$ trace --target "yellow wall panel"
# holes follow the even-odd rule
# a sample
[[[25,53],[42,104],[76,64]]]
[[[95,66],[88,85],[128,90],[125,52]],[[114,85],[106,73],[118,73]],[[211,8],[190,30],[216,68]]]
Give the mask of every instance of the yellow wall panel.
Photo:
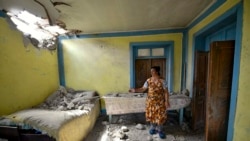
[[[193,48],[194,44],[193,42],[194,38],[193,38],[195,34],[196,33],[203,28],[212,22],[217,18],[226,12],[226,11],[234,6],[242,0],[227,0],[225,3],[216,10],[209,15],[196,25],[189,30],[188,33],[188,55],[187,62],[188,60],[187,71],[187,77],[186,88],[190,90],[192,88],[193,82],[193,78],[190,77],[194,76],[192,74],[193,72],[192,67],[193,63],[192,60],[194,56],[193,52]]]
[[[38,50],[38,49],[29,44],[26,48],[23,43],[23,39],[21,33],[16,30],[9,28],[8,24],[5,20],[5,18],[0,18],[0,55],[0,115],[7,114],[11,113],[18,110],[30,107],[36,105],[41,102],[50,94],[58,88],[59,82],[58,72],[57,57],[57,52],[55,51],[51,52],[47,50],[43,49]]]
[[[234,128],[234,133],[233,137],[234,137],[233,141],[238,141],[249,140],[250,136],[250,123],[249,118],[250,120],[250,114],[249,110],[250,104],[248,98],[250,85],[249,84],[249,77],[248,76],[250,72],[249,61],[250,57],[250,48],[249,50],[250,42],[249,34],[250,30],[250,1],[248,0],[244,0],[243,2],[244,6],[243,15],[243,30],[242,28],[243,33],[241,56],[240,65],[239,88],[237,99],[237,103],[235,119]],[[187,80],[187,86],[185,86],[189,89],[192,88],[192,79],[191,77],[193,72],[192,69],[192,64],[193,64],[192,60],[194,56],[193,57],[194,36],[198,31],[212,22],[221,15],[234,6],[240,2],[240,0],[227,0],[220,8],[216,10],[208,16],[205,19],[189,30],[188,35],[188,57]]]
[[[250,84],[249,82],[250,78],[249,73],[250,75],[250,67],[249,63],[250,57],[250,35],[249,37],[250,29],[250,0],[246,0],[242,3],[244,4],[243,9],[243,24],[242,43],[241,54],[240,67],[239,84],[236,113],[235,122],[234,127],[235,125],[234,134],[234,141],[244,141],[249,140],[250,136],[250,114],[249,109],[250,105],[249,98],[249,92]]]
[[[170,41],[174,41],[174,91],[178,91],[181,86],[180,74],[181,70],[182,48],[182,33],[177,34],[164,34],[158,35],[138,36],[118,37],[88,38],[65,40],[62,41],[63,47],[65,71],[65,76],[66,86],[71,87],[75,89],[94,90],[98,91],[99,95],[103,95],[114,92],[127,92],[130,87],[130,42],[145,42]]]

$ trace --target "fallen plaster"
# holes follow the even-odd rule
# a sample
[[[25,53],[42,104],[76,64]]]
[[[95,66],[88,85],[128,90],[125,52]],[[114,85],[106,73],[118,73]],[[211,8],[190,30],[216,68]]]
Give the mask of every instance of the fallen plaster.
[[[164,130],[166,134],[166,138],[164,139],[160,139],[158,134],[152,135],[149,134],[149,130],[150,126],[149,123],[145,122],[144,113],[140,113],[136,114],[114,115],[113,116],[111,123],[108,120],[108,116],[103,115],[99,117],[96,123],[94,128],[90,133],[85,140],[88,141],[93,141],[91,140],[100,141],[204,141],[204,131],[200,130],[196,131],[193,131],[189,128],[188,123],[184,122],[184,124],[180,125],[179,126],[178,119],[179,118],[173,117],[169,117],[169,118],[164,126]]]

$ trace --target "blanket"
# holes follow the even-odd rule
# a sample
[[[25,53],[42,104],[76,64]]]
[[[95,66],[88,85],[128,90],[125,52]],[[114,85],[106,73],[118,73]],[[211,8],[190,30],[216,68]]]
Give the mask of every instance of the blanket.
[[[37,130],[42,132],[44,134],[48,134],[48,135],[57,139],[58,137],[58,132],[61,126],[62,126],[71,120],[72,120],[77,117],[81,116],[85,114],[88,114],[89,111],[85,110],[80,110],[60,111],[55,111],[40,109],[26,109],[28,110],[23,110],[9,115],[5,117],[7,118],[18,124],[24,124],[29,126]]]
[[[83,116],[89,114],[98,102],[99,98],[95,91],[76,91],[70,88],[66,88],[62,86],[57,90],[52,94],[42,103],[36,106],[29,109],[22,110],[3,117],[9,120],[15,124],[33,128],[58,140],[59,136],[59,131],[61,127],[75,119]]]

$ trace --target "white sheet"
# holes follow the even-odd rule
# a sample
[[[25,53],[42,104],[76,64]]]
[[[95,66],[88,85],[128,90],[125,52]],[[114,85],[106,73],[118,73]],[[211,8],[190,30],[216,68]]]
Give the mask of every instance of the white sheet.
[[[89,111],[85,110],[79,110],[59,111],[55,111],[39,109],[30,109],[26,110],[23,110],[12,114],[5,117],[12,120],[17,123],[23,123],[32,127],[44,133],[46,133],[50,136],[55,137],[53,138],[58,138],[58,132],[61,127],[66,123],[75,118],[85,114],[88,114]]]
[[[117,93],[115,94],[108,94],[102,97],[103,98],[105,102],[106,110],[107,114],[112,115],[121,114],[132,113],[136,113],[145,112],[145,105],[147,94],[148,93]],[[191,101],[191,99],[187,96],[183,94],[178,94],[174,95],[170,95],[169,97],[170,107],[166,110],[177,110],[185,107],[189,105]]]

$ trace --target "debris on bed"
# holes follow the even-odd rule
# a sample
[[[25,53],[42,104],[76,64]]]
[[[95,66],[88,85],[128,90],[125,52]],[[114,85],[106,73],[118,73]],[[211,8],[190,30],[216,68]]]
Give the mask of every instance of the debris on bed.
[[[57,90],[47,98],[44,102],[34,108],[36,108],[45,109],[63,111],[70,110],[77,110],[75,109],[82,110],[90,110],[94,105],[92,101],[98,98],[98,96],[96,92],[94,91],[75,91],[74,89],[70,88],[66,89],[65,87],[61,86],[60,86],[58,90]]]
[[[76,138],[83,138],[82,137],[82,133],[85,132],[85,128],[80,128],[74,127],[77,129],[71,129],[73,125],[75,125],[79,123],[84,124],[83,120],[90,123],[90,127],[95,121],[98,115],[99,105],[99,98],[98,94],[94,91],[75,91],[72,89],[67,89],[61,86],[61,87],[48,97],[44,102],[37,106],[27,109],[21,110],[11,114],[2,117],[3,119],[2,121],[0,116],[0,124],[3,123],[4,125],[11,126],[11,125],[18,126],[19,129],[30,129],[34,130],[40,134],[44,134],[57,140],[61,139],[61,134],[65,135],[66,131],[68,133],[67,130],[72,130],[76,131],[77,130],[82,131],[73,135],[76,136],[80,136]],[[67,139],[74,138],[75,140],[75,137],[68,135],[70,137]],[[67,128],[68,124],[70,129]],[[5,121],[4,119],[9,119]],[[92,118],[91,120],[88,118]]]

